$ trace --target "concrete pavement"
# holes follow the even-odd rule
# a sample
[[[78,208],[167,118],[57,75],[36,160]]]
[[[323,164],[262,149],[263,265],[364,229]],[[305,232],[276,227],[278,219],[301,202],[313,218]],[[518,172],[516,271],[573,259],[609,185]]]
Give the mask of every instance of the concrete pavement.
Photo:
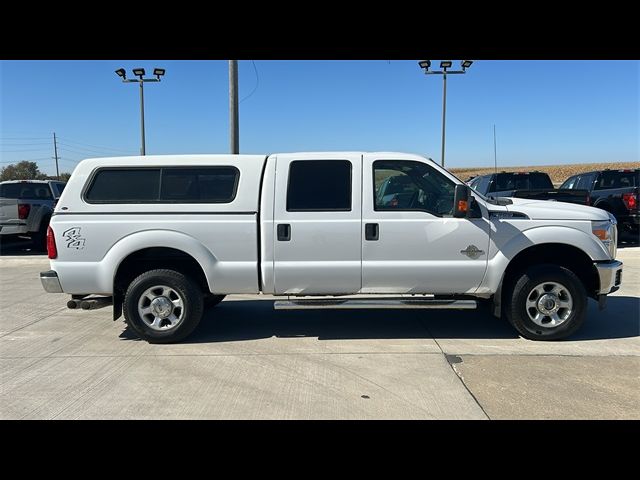
[[[208,313],[195,334],[184,343],[175,345],[150,345],[133,337],[121,321],[111,322],[111,308],[94,311],[71,311],[65,307],[67,296],[43,293],[37,272],[48,269],[48,261],[42,255],[0,256],[0,418],[289,418],[472,419],[495,418],[640,418],[640,247],[620,249],[618,257],[625,262],[624,287],[610,298],[607,310],[598,313],[596,302],[590,301],[588,319],[581,332],[566,342],[533,342],[519,338],[507,323],[484,312],[424,311],[273,311],[270,300],[247,296],[232,296]]]

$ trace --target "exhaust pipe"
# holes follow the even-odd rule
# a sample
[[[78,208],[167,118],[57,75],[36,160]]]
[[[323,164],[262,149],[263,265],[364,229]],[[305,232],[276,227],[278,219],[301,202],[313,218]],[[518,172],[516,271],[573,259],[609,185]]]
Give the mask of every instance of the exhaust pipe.
[[[67,308],[72,309],[77,309],[90,310],[102,308],[110,305],[114,302],[112,297],[98,297],[96,298],[73,298],[67,302]]]
[[[72,309],[76,309],[80,307],[80,300],[74,299],[67,301],[67,308]]]
[[[112,297],[101,297],[97,298],[91,299],[81,301],[80,306],[84,310],[90,310],[102,308],[108,306],[112,304]]]

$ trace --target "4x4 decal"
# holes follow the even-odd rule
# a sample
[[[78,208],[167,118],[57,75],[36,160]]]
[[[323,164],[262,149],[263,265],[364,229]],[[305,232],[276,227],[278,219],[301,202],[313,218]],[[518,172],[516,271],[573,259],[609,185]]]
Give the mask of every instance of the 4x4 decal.
[[[63,236],[67,244],[67,248],[84,249],[85,243],[85,238],[81,238],[81,227],[73,227],[63,232]]]

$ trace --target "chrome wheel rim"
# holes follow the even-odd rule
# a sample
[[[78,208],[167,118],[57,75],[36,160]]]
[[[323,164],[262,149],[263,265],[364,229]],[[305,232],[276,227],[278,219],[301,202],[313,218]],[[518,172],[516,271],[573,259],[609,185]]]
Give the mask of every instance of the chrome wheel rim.
[[[537,325],[544,328],[554,328],[564,323],[571,316],[573,305],[572,297],[568,289],[562,284],[555,282],[542,282],[531,290],[527,297],[526,304],[526,310],[530,320]]]
[[[140,317],[145,324],[152,329],[158,331],[166,331],[177,327],[182,321],[184,317],[184,302],[183,298],[178,291],[165,285],[156,285],[144,291],[141,295],[138,302],[138,312]]]

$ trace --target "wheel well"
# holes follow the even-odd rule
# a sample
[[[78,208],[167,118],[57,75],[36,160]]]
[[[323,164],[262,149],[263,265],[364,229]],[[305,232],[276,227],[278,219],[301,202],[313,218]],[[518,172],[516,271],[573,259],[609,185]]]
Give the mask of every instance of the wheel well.
[[[136,251],[125,258],[120,264],[114,277],[114,293],[123,295],[131,281],[146,271],[163,268],[177,271],[193,279],[200,287],[204,293],[209,293],[209,288],[206,277],[199,263],[190,255],[180,250],[166,247],[153,247]]]
[[[567,244],[549,243],[532,246],[526,249],[517,254],[510,262],[505,272],[502,282],[503,286],[515,284],[515,276],[530,266],[538,264],[548,263],[558,265],[566,268],[572,271],[582,282],[589,296],[595,298],[596,293],[599,289],[599,278],[595,267],[592,260],[585,252],[578,248]]]

